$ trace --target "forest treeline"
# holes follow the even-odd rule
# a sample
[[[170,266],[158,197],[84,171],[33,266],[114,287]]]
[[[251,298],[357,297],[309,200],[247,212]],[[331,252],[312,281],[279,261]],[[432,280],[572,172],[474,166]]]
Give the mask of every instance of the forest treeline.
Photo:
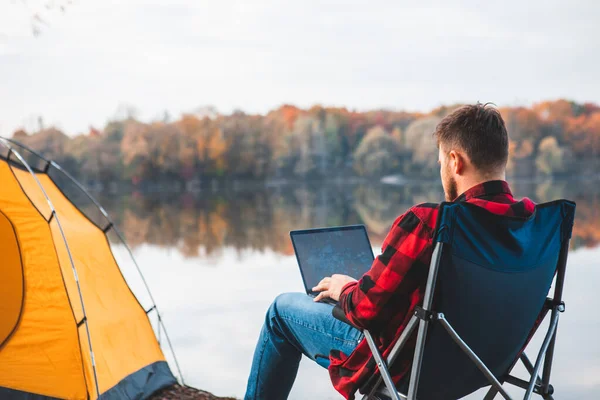
[[[91,128],[89,133],[71,137],[53,127],[32,133],[18,130],[13,137],[61,164],[84,182],[127,182],[136,185],[152,182],[205,182],[217,179],[311,179],[345,177],[378,177],[395,174],[417,179],[437,176],[437,148],[432,134],[438,122],[458,105],[437,108],[428,113],[415,113],[383,110],[359,112],[346,109],[316,106],[308,109],[285,105],[264,115],[250,115],[239,111],[228,115],[203,113],[185,114],[175,121],[166,120],[145,123],[131,117],[109,122],[102,130]],[[600,106],[589,103],[581,104],[564,100],[541,102],[530,107],[509,107],[500,109],[509,131],[510,143],[509,176],[534,177],[542,175],[597,174],[600,145]]]

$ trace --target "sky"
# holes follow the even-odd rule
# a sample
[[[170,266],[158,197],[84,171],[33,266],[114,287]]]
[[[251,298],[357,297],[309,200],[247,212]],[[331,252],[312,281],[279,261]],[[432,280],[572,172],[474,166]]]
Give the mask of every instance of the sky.
[[[46,3],[59,4],[63,0],[0,0],[0,135],[9,135],[18,128],[36,129],[41,115],[46,126],[54,125],[71,135],[88,131],[90,125],[99,128],[127,108],[134,107],[142,120],[162,119],[166,110],[172,118],[211,104],[224,114],[239,109],[252,113],[264,113],[283,104],[343,106],[359,110],[382,108],[425,111],[440,105],[461,102],[490,101],[500,105],[524,105],[559,98],[600,103],[600,2],[593,0],[508,0],[500,2],[473,1],[325,0],[280,1],[276,0],[74,0],[63,12],[45,8]],[[32,22],[39,34],[33,35]]]

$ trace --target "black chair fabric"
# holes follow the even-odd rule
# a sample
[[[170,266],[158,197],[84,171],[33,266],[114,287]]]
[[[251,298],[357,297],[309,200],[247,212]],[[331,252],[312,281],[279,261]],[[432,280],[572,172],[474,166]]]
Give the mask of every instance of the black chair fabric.
[[[555,275],[562,243],[570,238],[576,204],[565,200],[537,205],[535,211],[528,219],[500,216],[468,203],[443,203],[435,240],[444,244],[434,299],[433,311],[442,313],[457,332],[501,382],[520,353],[543,306]],[[451,338],[439,323],[432,323],[428,331],[418,393],[418,400],[441,400],[458,399],[490,383]]]

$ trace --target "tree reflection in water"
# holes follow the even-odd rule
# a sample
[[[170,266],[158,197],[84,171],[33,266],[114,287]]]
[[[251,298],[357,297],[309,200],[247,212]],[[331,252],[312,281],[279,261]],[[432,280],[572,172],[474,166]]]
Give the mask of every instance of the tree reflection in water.
[[[132,247],[148,244],[177,249],[186,257],[218,257],[223,247],[260,250],[270,249],[283,254],[294,254],[288,235],[290,230],[314,227],[356,224],[366,224],[373,245],[379,247],[396,217],[413,205],[423,202],[440,202],[443,198],[441,185],[436,182],[399,186],[381,185],[319,184],[285,185],[274,187],[257,186],[234,190],[203,191],[199,193],[163,193],[106,195],[98,194],[99,199],[124,233]],[[533,183],[522,182],[511,185],[516,197],[528,196],[538,203],[566,197],[577,202],[577,215],[572,247],[592,247],[600,244],[600,189],[594,181],[565,181]]]

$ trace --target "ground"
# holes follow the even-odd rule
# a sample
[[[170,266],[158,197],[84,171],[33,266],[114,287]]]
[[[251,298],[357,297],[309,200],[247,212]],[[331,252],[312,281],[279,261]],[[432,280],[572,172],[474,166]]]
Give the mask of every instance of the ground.
[[[237,399],[226,397],[228,398],[218,397],[208,392],[189,387],[176,384],[163,390],[159,391],[149,398],[149,400],[235,400]]]

